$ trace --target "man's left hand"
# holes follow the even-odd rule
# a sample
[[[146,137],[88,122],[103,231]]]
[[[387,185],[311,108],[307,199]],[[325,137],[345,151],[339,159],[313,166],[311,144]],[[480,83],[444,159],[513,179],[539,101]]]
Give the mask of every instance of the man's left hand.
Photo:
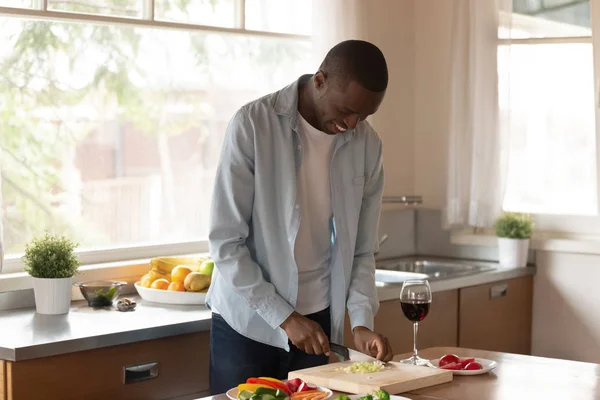
[[[387,362],[393,359],[393,351],[387,338],[382,335],[372,331],[365,327],[361,326],[357,326],[353,331],[354,341],[358,351],[368,354],[382,361]]]

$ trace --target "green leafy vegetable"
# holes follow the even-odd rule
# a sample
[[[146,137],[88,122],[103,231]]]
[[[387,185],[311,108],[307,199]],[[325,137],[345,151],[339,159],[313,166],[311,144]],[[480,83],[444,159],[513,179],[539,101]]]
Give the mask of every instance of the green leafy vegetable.
[[[344,394],[340,395],[334,400],[350,400],[350,397]]]
[[[377,398],[379,400],[390,400],[390,396],[388,392],[381,389],[374,392],[373,391],[373,396]]]

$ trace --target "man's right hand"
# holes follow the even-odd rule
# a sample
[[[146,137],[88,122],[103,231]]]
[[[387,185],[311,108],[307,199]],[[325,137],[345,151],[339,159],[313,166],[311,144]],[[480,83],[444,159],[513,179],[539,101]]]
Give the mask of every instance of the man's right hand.
[[[330,356],[330,351],[329,340],[319,324],[309,319],[294,311],[280,326],[286,333],[292,344],[308,354],[314,354],[319,355],[324,354]]]

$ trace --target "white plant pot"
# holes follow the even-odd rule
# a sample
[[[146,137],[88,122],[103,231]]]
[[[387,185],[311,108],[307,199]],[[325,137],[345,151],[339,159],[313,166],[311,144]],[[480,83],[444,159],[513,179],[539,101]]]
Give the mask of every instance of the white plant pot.
[[[526,267],[527,263],[529,246],[529,239],[515,239],[498,237],[498,249],[499,263],[501,267]]]
[[[66,278],[58,278],[54,279],[38,278],[33,278],[33,284],[36,308],[37,313],[42,314],[67,314],[70,308],[72,295],[72,277]]]

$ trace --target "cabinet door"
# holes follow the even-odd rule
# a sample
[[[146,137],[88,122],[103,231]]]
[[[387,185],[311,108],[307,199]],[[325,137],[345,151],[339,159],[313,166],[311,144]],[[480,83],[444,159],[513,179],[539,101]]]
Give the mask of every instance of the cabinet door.
[[[428,347],[441,346],[455,347],[458,343],[457,336],[458,314],[458,290],[445,291],[433,293],[433,299],[429,314],[419,325],[417,344],[418,348],[423,349]],[[395,355],[413,351],[413,324],[405,318],[402,312],[399,299],[381,302],[378,313],[375,318],[375,330],[388,338]],[[345,332],[345,342],[347,346],[354,347],[349,321],[347,320]]]
[[[0,400],[5,400],[7,399],[6,386],[6,361],[2,360],[0,360]]]
[[[196,398],[201,397],[208,389],[209,331],[98,349],[18,362],[8,362],[7,374],[8,380],[8,399],[16,400],[37,399],[99,399],[156,400],[169,399],[192,395]]]
[[[529,276],[501,282],[465,288],[460,290],[459,347],[523,354],[530,354],[531,350],[532,305],[533,283],[533,277]]]

